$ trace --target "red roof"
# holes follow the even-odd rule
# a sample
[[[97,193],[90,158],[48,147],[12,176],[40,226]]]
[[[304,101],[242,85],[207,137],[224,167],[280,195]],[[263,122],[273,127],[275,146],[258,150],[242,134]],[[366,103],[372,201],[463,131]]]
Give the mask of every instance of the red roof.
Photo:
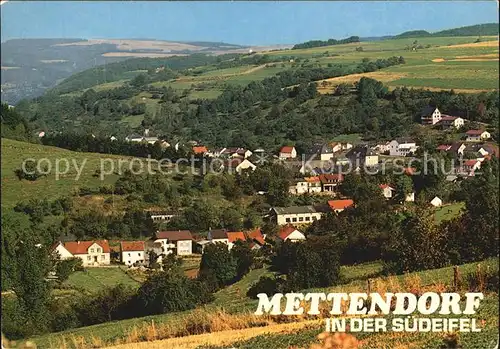
[[[292,233],[296,230],[298,230],[292,225],[287,225],[283,227],[282,227],[279,232],[278,235],[282,240],[284,240]]]
[[[107,240],[98,240],[94,241],[78,241],[66,242],[62,245],[73,255],[78,254],[88,254],[88,250],[90,246],[94,244],[94,243],[102,247],[104,253],[110,253],[110,249],[109,244]]]
[[[355,202],[351,199],[347,199],[343,200],[332,200],[328,201],[328,204],[332,210],[342,210],[353,205],[354,203]]]
[[[228,241],[232,243],[236,242],[237,240],[246,241],[246,240],[245,236],[243,232],[227,232]]]
[[[172,241],[187,240],[191,240],[193,239],[190,231],[188,230],[180,230],[178,231],[160,231],[156,232],[155,237],[156,235],[156,239],[166,239]]]
[[[404,169],[404,173],[409,175],[413,175],[415,173],[416,169],[417,168],[410,167],[408,167]]]
[[[385,184],[381,184],[378,186],[382,189],[391,188],[389,189],[393,190],[395,189],[390,186],[391,185]]]
[[[322,183],[329,183],[333,182],[342,181],[343,179],[343,178],[342,174],[321,174],[319,177]]]
[[[305,177],[304,180],[309,183],[320,182],[320,178],[318,176],[314,176],[312,177]]]
[[[292,153],[292,152],[294,148],[293,146],[283,146],[280,151],[280,153]]]
[[[265,241],[262,233],[260,228],[258,228],[254,231],[246,233],[248,234],[246,235],[250,238],[249,239],[253,240],[257,242],[261,245],[265,245]]]
[[[120,247],[122,252],[129,251],[144,251],[144,241],[121,241],[120,243]]]
[[[477,164],[478,160],[476,159],[473,159],[465,161],[464,165],[467,166],[475,166]]]
[[[194,154],[203,154],[208,152],[208,150],[206,146],[195,146],[191,149],[193,149]]]
[[[447,150],[451,149],[451,145],[440,145],[435,149],[438,150],[447,151]]]
[[[453,121],[457,119],[459,117],[453,116],[451,116],[442,114],[442,116],[441,120],[449,121]]]
[[[480,135],[485,131],[481,130],[470,130],[465,133],[468,135]]]

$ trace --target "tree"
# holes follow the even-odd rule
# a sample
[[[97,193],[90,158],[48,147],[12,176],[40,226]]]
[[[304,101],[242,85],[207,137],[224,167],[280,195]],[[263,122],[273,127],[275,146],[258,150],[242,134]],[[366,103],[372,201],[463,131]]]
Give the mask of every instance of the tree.
[[[404,203],[406,200],[407,195],[411,194],[413,191],[413,182],[410,176],[405,175],[401,175],[396,178],[395,191],[395,199],[399,201]]]
[[[239,240],[236,241],[231,250],[231,254],[236,262],[236,280],[239,280],[250,271],[254,261],[254,254],[250,247],[249,243],[245,241],[245,242]]]
[[[56,275],[58,278],[58,282],[61,283],[67,280],[72,273],[79,270],[83,270],[83,264],[82,259],[77,257],[61,260],[56,263]]]
[[[214,291],[231,283],[237,277],[237,263],[230,251],[228,249],[227,245],[222,243],[217,243],[213,244],[207,244],[203,253],[200,265],[199,276],[199,280],[208,282],[210,288]]]
[[[384,251],[384,258],[386,262],[386,269],[392,272],[400,273],[439,268],[447,264],[449,261],[447,254],[444,248],[446,245],[446,236],[443,230],[435,224],[432,210],[423,208],[411,213],[410,216],[403,221],[399,230],[394,234],[390,238],[387,250]]]

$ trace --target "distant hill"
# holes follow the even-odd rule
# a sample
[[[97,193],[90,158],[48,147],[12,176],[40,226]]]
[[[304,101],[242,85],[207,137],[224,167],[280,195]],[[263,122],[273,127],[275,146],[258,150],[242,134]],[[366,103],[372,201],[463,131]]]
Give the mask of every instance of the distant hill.
[[[185,55],[194,53],[219,54],[230,52],[248,53],[248,47],[220,42],[180,42],[146,39],[142,40],[132,39],[76,39],[14,39],[1,43],[1,83],[2,101],[14,105],[24,98],[31,98],[39,96],[73,74],[95,67],[138,57],[151,57],[166,58],[173,55]]]
[[[481,24],[450,29],[440,31],[432,33],[424,30],[417,30],[409,31],[393,36],[393,38],[400,38],[423,37],[437,37],[460,36],[487,36],[498,35],[499,31],[499,23],[487,23],[485,24]]]

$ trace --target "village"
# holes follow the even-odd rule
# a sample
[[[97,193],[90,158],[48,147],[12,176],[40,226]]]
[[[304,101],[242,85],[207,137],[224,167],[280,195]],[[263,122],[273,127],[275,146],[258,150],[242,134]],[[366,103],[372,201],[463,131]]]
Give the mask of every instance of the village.
[[[190,142],[192,154],[213,160],[221,160],[223,171],[240,174],[244,171],[253,171],[262,163],[271,160],[285,165],[297,174],[289,190],[290,195],[300,196],[305,194],[319,195],[324,197],[323,202],[310,205],[282,207],[272,207],[264,219],[278,226],[278,232],[274,237],[269,237],[262,233],[260,228],[247,231],[229,231],[225,229],[211,229],[202,233],[195,233],[188,230],[159,230],[146,240],[132,241],[116,241],[112,243],[106,240],[58,242],[50,249],[64,259],[79,257],[85,267],[106,266],[113,264],[121,264],[131,268],[150,266],[154,263],[161,263],[162,257],[172,254],[179,257],[203,254],[204,248],[210,243],[224,243],[230,250],[238,240],[249,242],[251,249],[259,249],[269,242],[270,238],[274,240],[295,242],[305,240],[304,227],[320,219],[327,213],[339,213],[356,205],[352,198],[342,196],[338,189],[347,173],[360,171],[362,167],[366,170],[382,171],[383,161],[402,160],[401,171],[408,176],[414,175],[417,169],[411,165],[421,145],[407,136],[389,141],[353,144],[348,142],[318,143],[301,157],[293,145],[285,145],[275,154],[268,156],[263,149],[250,150],[239,147],[212,149],[194,142]],[[445,132],[460,132],[464,135],[453,143],[437,145],[435,152],[445,154],[460,160],[446,177],[446,181],[454,182],[472,177],[480,170],[483,162],[499,155],[498,147],[491,139],[491,134],[484,129],[467,129],[467,121],[460,117],[445,115],[436,107],[424,109],[421,115],[421,125]],[[127,142],[152,144],[159,143],[163,147],[170,147],[168,143],[153,136],[146,130],[144,136],[132,135],[126,138]],[[167,223],[177,215],[168,211],[157,211],[151,210],[147,212],[155,224]],[[379,188],[384,198],[389,201],[396,200],[396,191],[394,183],[381,183]],[[426,203],[437,208],[446,204],[438,195]],[[397,200],[404,202],[415,202],[415,191],[413,190]]]

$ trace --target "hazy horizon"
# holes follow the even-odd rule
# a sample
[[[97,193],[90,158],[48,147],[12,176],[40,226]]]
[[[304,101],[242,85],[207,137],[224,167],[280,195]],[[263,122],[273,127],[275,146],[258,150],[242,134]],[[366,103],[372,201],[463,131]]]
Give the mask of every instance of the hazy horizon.
[[[448,1],[408,2],[262,2],[155,2],[144,1],[126,2],[81,2],[53,1],[43,2],[9,1],[1,5],[1,42],[13,39],[75,38],[84,39],[148,39],[185,42],[196,41],[222,42],[243,45],[286,45],[312,40],[340,39],[354,35],[362,37],[376,37],[399,34],[411,30],[426,30],[430,32],[471,25],[487,23],[498,23],[497,3],[493,1],[475,1],[453,2]]]

